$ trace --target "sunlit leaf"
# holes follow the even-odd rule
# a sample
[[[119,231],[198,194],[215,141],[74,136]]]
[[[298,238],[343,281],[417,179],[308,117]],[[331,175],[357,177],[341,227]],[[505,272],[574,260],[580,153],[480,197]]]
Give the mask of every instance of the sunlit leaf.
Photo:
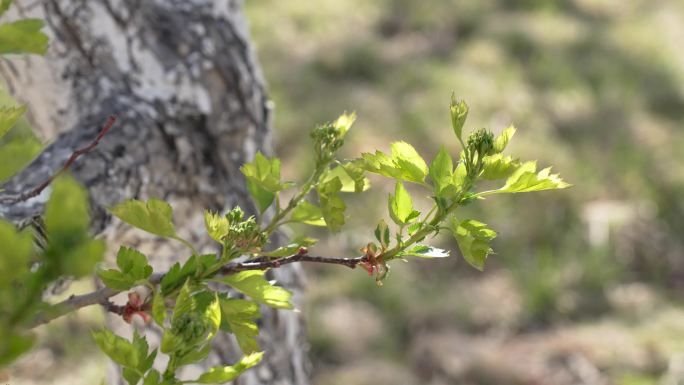
[[[45,54],[48,44],[48,37],[44,33],[40,31],[44,25],[43,21],[36,19],[26,19],[0,25],[0,54],[11,54],[32,53],[41,55]]]
[[[460,250],[465,260],[474,267],[479,270],[483,270],[486,259],[489,254],[493,252],[490,243],[496,236],[496,232],[488,228],[486,224],[473,220],[465,220],[459,223],[454,223],[453,228],[453,234],[457,241]]]
[[[290,301],[292,293],[282,287],[274,286],[265,279],[263,271],[246,271],[215,279],[216,281],[230,286],[260,303],[277,308],[291,309],[294,307]]]
[[[173,223],[172,215],[173,215],[171,206],[167,202],[153,198],[145,202],[138,200],[128,200],[109,209],[111,213],[123,221],[133,226],[153,234],[165,237],[176,238],[176,232]]]

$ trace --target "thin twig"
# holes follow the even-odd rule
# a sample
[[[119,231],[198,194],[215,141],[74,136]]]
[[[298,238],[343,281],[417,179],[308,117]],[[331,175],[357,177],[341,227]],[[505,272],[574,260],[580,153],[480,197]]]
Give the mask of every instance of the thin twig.
[[[16,195],[8,196],[0,198],[0,203],[15,203],[25,201],[39,195],[41,192],[51,184],[53,180],[68,170],[79,157],[90,152],[95,149],[104,136],[105,136],[115,123],[117,119],[114,115],[109,117],[95,139],[87,146],[74,151],[58,172],[50,176],[32,190]]]
[[[307,262],[342,265],[353,269],[360,263],[367,262],[367,256],[352,258],[341,258],[314,256],[308,255],[304,250],[293,255],[275,259],[266,257],[259,257],[246,262],[228,264],[217,271],[217,275],[230,275],[249,270],[265,270],[279,267],[296,262]],[[121,292],[105,287],[93,292],[81,295],[72,295],[67,299],[48,308],[38,313],[28,327],[33,328],[51,321],[81,308],[97,304],[101,305],[107,310],[118,314],[119,308],[108,300]],[[156,285],[160,283],[165,274],[156,273],[149,277],[149,282]]]

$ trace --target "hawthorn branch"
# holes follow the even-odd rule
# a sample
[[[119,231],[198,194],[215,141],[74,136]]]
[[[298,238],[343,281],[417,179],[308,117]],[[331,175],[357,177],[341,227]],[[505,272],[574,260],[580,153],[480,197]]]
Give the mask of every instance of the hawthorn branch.
[[[94,140],[86,146],[78,149],[74,151],[58,172],[50,176],[37,186],[31,190],[20,194],[7,196],[0,198],[0,203],[15,203],[22,202],[37,196],[55,180],[59,176],[69,169],[79,157],[90,152],[96,148],[99,143],[104,137],[116,122],[117,118],[114,116],[109,116],[107,120]]]
[[[81,308],[93,305],[101,305],[105,310],[118,314],[122,314],[122,307],[112,303],[109,299],[122,292],[107,287],[103,287],[93,292],[81,295],[72,295],[67,299],[48,308],[38,313],[28,325],[29,329],[45,324]],[[217,271],[215,275],[230,275],[249,270],[265,270],[278,267],[297,262],[306,262],[341,265],[354,269],[358,264],[367,262],[368,258],[364,256],[353,258],[343,258],[316,256],[309,256],[305,249],[293,255],[279,258],[265,257],[259,257],[245,262],[231,263],[224,266]],[[166,273],[155,273],[148,279],[150,283],[155,285],[159,284]]]

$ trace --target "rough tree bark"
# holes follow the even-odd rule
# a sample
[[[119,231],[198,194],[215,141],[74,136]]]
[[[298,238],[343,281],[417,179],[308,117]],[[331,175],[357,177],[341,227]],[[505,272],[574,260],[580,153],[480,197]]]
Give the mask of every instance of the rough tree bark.
[[[210,252],[213,247],[203,232],[202,209],[223,210],[237,204],[249,211],[254,211],[238,168],[253,157],[256,150],[269,151],[271,112],[262,77],[249,40],[240,1],[234,0],[15,0],[24,15],[40,17],[47,21],[51,44],[47,58],[28,58],[0,64],[0,72],[12,94],[31,106],[31,119],[38,130],[55,139],[29,168],[3,186],[9,194],[28,190],[58,169],[74,149],[92,140],[107,117],[112,114],[118,116],[118,123],[95,151],[77,161],[71,171],[88,189],[92,200],[94,228],[112,244],[124,244],[136,247],[152,256],[155,269],[162,271],[189,254],[176,244],[145,236],[112,219],[102,208],[129,198],[159,197],[171,202],[180,234]],[[241,384],[305,384],[307,369],[301,317],[298,313],[268,310],[262,322],[261,346],[267,351],[266,362],[237,381]],[[20,204],[0,207],[0,215],[20,223],[42,213],[46,193]],[[239,358],[239,350],[230,338],[222,337],[217,342],[209,364],[231,363]],[[297,293],[301,288],[302,277],[300,267],[292,265],[272,273],[280,283]]]

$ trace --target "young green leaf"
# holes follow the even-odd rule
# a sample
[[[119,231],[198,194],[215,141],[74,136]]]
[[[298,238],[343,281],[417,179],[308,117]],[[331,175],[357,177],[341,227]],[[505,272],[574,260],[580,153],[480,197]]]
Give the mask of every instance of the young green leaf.
[[[537,191],[556,189],[562,189],[572,186],[563,181],[558,174],[550,174],[550,168],[544,169],[536,173],[536,162],[531,162],[526,162],[519,166],[507,180],[504,186],[500,189],[477,194],[480,196],[484,196],[497,193],[515,193]]]
[[[102,271],[98,271],[98,275],[105,285],[113,289],[122,291],[127,290],[146,279],[152,274],[153,268],[148,264],[146,256],[136,250],[124,247],[120,247],[117,256],[117,264],[120,271],[111,269]]]
[[[457,241],[460,250],[465,260],[474,267],[479,270],[483,270],[486,259],[489,254],[493,252],[490,246],[490,242],[497,236],[496,232],[488,228],[486,224],[473,220],[465,220],[459,223],[453,225],[453,234]]]
[[[509,177],[520,166],[520,162],[508,156],[504,156],[501,154],[496,154],[494,155],[485,157],[483,160],[483,170],[480,178],[487,180],[496,180]]]
[[[259,332],[258,327],[255,320],[261,317],[258,304],[254,302],[241,299],[225,298],[221,299],[222,321],[222,329],[233,333],[242,351],[246,354],[258,352],[260,348],[256,339]]]
[[[290,302],[292,293],[281,287],[271,285],[264,277],[264,271],[244,271],[239,273],[230,275],[224,277],[213,279],[216,281],[225,284],[234,288],[240,292],[250,297],[256,301],[275,308],[291,309],[295,307]]]
[[[40,31],[44,25],[43,21],[36,19],[26,19],[0,25],[0,54],[16,54],[29,53],[44,55],[47,49],[48,43],[48,37],[44,33]]]
[[[26,106],[14,107],[8,107],[4,106],[0,108],[0,138],[2,138],[16,123],[23,115],[26,112],[27,108]]]
[[[404,172],[402,174],[406,180],[421,183],[423,182],[425,177],[428,173],[428,168],[425,162],[415,149],[416,148],[405,142],[401,141],[392,143],[391,148],[392,152],[392,156],[396,165]]]
[[[166,316],[167,310],[166,312],[166,307],[163,295],[159,292],[155,292],[152,303],[152,316],[154,320],[159,326],[163,327]]]
[[[141,359],[138,348],[133,344],[122,337],[116,335],[107,329],[103,329],[99,331],[93,331],[92,335],[96,343],[101,350],[115,362],[123,366],[134,368],[137,368]]]
[[[12,287],[14,282],[22,282],[24,276],[29,273],[30,259],[33,253],[33,240],[30,231],[18,232],[14,225],[6,221],[0,220],[0,245],[3,245],[0,249],[0,276],[7,277],[11,277],[11,279],[5,279],[0,281],[0,288],[8,287]]]
[[[326,222],[323,218],[323,213],[321,209],[317,206],[307,201],[301,201],[293,210],[290,219],[294,222],[304,223],[315,226],[326,226]]]
[[[457,101],[454,93],[452,97],[450,108],[452,127],[458,139],[462,139],[462,130],[468,114],[468,108],[467,104],[463,101]]]
[[[395,187],[395,195],[390,195],[388,200],[389,210],[389,214],[393,221],[399,225],[403,225],[409,222],[411,218],[415,218],[412,199],[410,195],[401,182],[397,180]]]
[[[359,192],[366,191],[370,185],[368,179],[363,176],[363,169],[358,168],[358,166],[354,166],[350,163],[335,167],[326,173],[320,182],[324,183],[335,178],[339,178],[342,184],[341,192]]]
[[[387,224],[384,220],[380,220],[380,221],[376,228],[374,233],[376,238],[380,244],[383,249],[388,248],[390,241],[390,232],[389,228]]]
[[[228,233],[229,229],[229,223],[227,218],[217,213],[214,213],[210,211],[205,211],[204,214],[205,227],[209,236],[217,242],[222,243],[223,241],[223,237]]]
[[[346,205],[339,195],[342,187],[342,184],[338,176],[326,182],[321,184],[317,188],[318,195],[324,220],[331,232],[338,232],[345,222],[344,213]]]
[[[222,384],[233,380],[246,370],[258,364],[261,360],[263,356],[263,352],[259,352],[257,353],[253,353],[242,358],[239,362],[232,366],[213,367],[203,374],[197,379],[191,382],[203,384]]]
[[[1,328],[0,331],[0,336],[3,342],[0,346],[0,367],[4,367],[29,350],[35,344],[35,337],[32,335],[25,335],[14,333],[7,335],[3,335]]]
[[[36,139],[29,137],[25,138],[15,138],[0,146],[0,182],[4,182],[21,170],[26,166],[40,153],[42,146]]]
[[[443,258],[449,256],[449,252],[445,250],[426,245],[416,245],[412,247],[397,254],[397,257],[413,256],[423,258]]]
[[[503,152],[511,138],[515,135],[516,129],[514,126],[509,126],[498,136],[494,139],[494,150],[497,154]]]
[[[430,166],[429,173],[434,185],[435,193],[439,196],[441,191],[447,186],[452,184],[453,166],[453,162],[451,157],[446,150],[443,145]]]
[[[274,192],[272,192],[265,188],[260,184],[250,179],[247,179],[246,184],[247,189],[257,205],[259,212],[263,214],[271,205],[274,201],[276,196]]]
[[[172,238],[177,238],[176,232],[172,220],[172,208],[167,202],[153,198],[145,202],[137,200],[128,200],[109,209],[111,213],[126,223],[155,235]]]

